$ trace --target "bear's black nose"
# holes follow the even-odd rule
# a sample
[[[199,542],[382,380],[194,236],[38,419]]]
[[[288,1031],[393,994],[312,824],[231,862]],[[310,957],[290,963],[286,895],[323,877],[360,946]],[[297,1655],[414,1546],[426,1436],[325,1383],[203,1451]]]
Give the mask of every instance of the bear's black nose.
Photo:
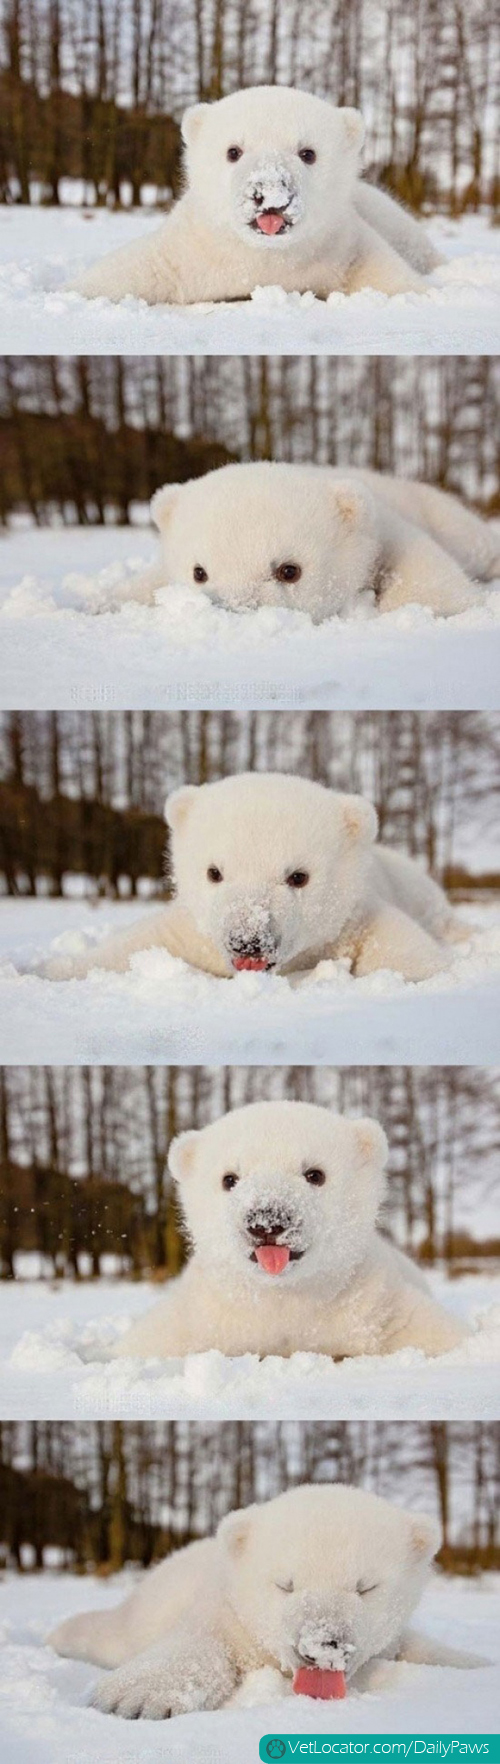
[[[261,207],[263,203],[263,194],[254,189],[253,196],[254,203],[256,207]]]

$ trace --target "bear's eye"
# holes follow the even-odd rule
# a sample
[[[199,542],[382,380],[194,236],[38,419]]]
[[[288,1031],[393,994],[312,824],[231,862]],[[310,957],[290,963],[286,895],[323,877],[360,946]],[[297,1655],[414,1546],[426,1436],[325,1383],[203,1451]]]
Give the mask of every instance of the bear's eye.
[[[228,1191],[232,1189],[237,1185],[239,1178],[235,1173],[229,1172],[222,1177],[222,1186],[224,1190]]]
[[[285,583],[294,583],[299,581],[302,575],[302,569],[300,565],[290,561],[286,561],[273,568],[272,573],[275,580]]]
[[[208,580],[208,574],[204,567],[196,564],[193,569],[193,578],[196,583],[206,583]]]
[[[294,1584],[293,1579],[287,1579],[289,1580],[277,1581],[274,1583],[278,1589],[285,1593],[292,1593],[294,1590]]]
[[[315,151],[311,148],[305,148],[300,150],[298,156],[302,162],[308,165],[315,164],[317,156]]]
[[[304,1171],[305,1179],[311,1186],[322,1187],[326,1181],[326,1174],[319,1168],[314,1167]]]
[[[309,883],[309,873],[304,870],[295,870],[287,876],[286,881],[287,885],[293,889],[302,889]]]
[[[218,867],[214,865],[210,865],[207,870],[207,879],[215,884],[219,883],[223,881],[223,877],[222,873]]]
[[[379,1583],[375,1583],[365,1586],[362,1582],[358,1582],[356,1589],[359,1596],[364,1596],[367,1594],[372,1592],[377,1589]]]
[[[242,157],[243,151],[240,147],[233,145],[228,148],[226,157],[231,163],[235,163]]]

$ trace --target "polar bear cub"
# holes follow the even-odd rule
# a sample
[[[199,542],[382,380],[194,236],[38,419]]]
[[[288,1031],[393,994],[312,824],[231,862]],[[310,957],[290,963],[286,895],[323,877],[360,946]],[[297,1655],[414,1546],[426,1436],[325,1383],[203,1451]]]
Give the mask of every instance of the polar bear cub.
[[[456,498],[431,487],[369,471],[269,462],[225,466],[189,483],[162,487],[152,498],[150,515],[161,536],[161,558],[152,568],[117,589],[116,604],[128,599],[153,605],[157,588],[172,585],[198,586],[215,602],[237,611],[275,604],[308,613],[315,623],[336,615],[349,616],[363,603],[384,612],[415,602],[446,616],[481,604],[482,597],[469,578],[492,579],[500,570],[500,546],[481,518],[462,508]]]
[[[385,1188],[384,1173],[388,1149],[385,1133],[374,1119],[345,1119],[322,1107],[291,1100],[261,1102],[237,1109],[200,1131],[186,1132],[171,1143],[168,1167],[179,1186],[182,1212],[194,1253],[182,1275],[169,1284],[166,1296],[131,1327],[118,1346],[118,1356],[173,1356],[213,1349],[232,1355],[249,1353],[281,1355],[313,1351],[335,1357],[388,1353],[413,1345],[434,1356],[458,1344],[468,1331],[434,1302],[416,1266],[377,1233],[376,1223]]]
[[[125,972],[137,951],[160,948],[215,977],[228,978],[245,969],[289,974],[311,971],[322,960],[343,959],[358,976],[388,967],[410,980],[422,980],[448,966],[447,942],[462,935],[443,890],[411,859],[375,844],[378,823],[375,809],[364,797],[336,792],[306,778],[277,773],[245,773],[200,786],[184,786],[169,795],[165,813],[172,837],[171,858],[177,893],[174,901],[77,958],[55,955],[45,965],[46,976],[58,980],[82,976],[95,967]]]
[[[440,1539],[439,1526],[425,1515],[403,1511],[378,1495],[341,1484],[316,1484],[297,1487],[271,1500],[224,1517],[214,1538],[192,1543],[149,1571],[128,1599],[111,1612],[91,1612],[67,1620],[50,1635],[49,1642],[63,1656],[80,1658],[111,1669],[98,1685],[92,1702],[102,1711],[128,1718],[164,1719],[196,1710],[213,1710],[227,1703],[247,1674],[274,1666],[284,1690],[317,1696],[321,1674],[321,1696],[343,1696],[352,1689],[369,1689],[369,1671],[387,1659],[472,1668],[483,1661],[437,1643],[408,1627],[425,1585]]]
[[[181,304],[248,297],[257,286],[279,284],[287,291],[312,291],[323,299],[336,290],[348,293],[369,287],[391,294],[426,288],[420,270],[429,271],[440,260],[417,223],[386,195],[359,181],[359,159],[364,127],[358,110],[337,108],[307,92],[281,87],[257,87],[239,91],[212,104],[197,104],[186,111],[183,122],[187,190],[158,231],[101,259],[74,281],[73,288],[90,298],[106,296],[115,302],[132,295],[151,304],[173,302]]]

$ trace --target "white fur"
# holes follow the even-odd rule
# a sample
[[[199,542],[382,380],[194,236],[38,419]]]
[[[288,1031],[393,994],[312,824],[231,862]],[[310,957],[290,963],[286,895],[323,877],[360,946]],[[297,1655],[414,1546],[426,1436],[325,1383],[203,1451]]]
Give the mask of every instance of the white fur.
[[[348,1120],[315,1105],[291,1101],[267,1101],[237,1109],[202,1130],[184,1133],[170,1146],[169,1167],[180,1188],[181,1207],[194,1254],[184,1272],[168,1286],[167,1295],[129,1330],[118,1345],[119,1356],[175,1356],[214,1348],[232,1355],[249,1353],[289,1355],[297,1351],[315,1351],[338,1358],[359,1354],[391,1353],[411,1344],[432,1356],[455,1346],[468,1332],[433,1301],[416,1266],[377,1233],[376,1220],[383,1197],[387,1142],[380,1125],[372,1119]],[[255,1247],[260,1241],[284,1245],[293,1253],[280,1274],[268,1274],[255,1259]],[[322,1187],[307,1182],[306,1171],[320,1170],[326,1179]],[[228,1172],[238,1177],[236,1185],[226,1191],[222,1179]]]
[[[173,585],[197,585],[196,569],[203,568],[206,578],[199,591],[234,610],[277,604],[307,612],[316,623],[335,614],[348,616],[367,595],[382,613],[412,602],[426,605],[440,615],[455,614],[481,603],[481,596],[468,577],[491,578],[500,568],[499,544],[479,517],[463,509],[455,498],[425,485],[367,471],[293,464],[261,462],[224,467],[185,484],[166,486],[153,495],[150,512],[161,537],[161,558],[147,573],[117,591],[117,603],[127,598],[153,604],[158,587]],[[289,584],[277,573],[286,564],[299,568],[299,580]]]
[[[165,1718],[192,1710],[217,1708],[229,1701],[247,1674],[274,1668],[288,1687],[296,1669],[309,1660],[322,1668],[344,1670],[349,1687],[364,1689],[363,1674],[369,1663],[407,1657],[427,1662],[474,1666],[483,1662],[438,1646],[423,1636],[416,1637],[406,1629],[427,1579],[430,1563],[439,1545],[439,1527],[426,1516],[403,1511],[375,1495],[339,1484],[297,1487],[271,1501],[230,1515],[223,1520],[214,1539],[192,1544],[147,1573],[136,1591],[117,1610],[71,1618],[48,1638],[59,1653],[114,1668],[98,1685],[93,1702],[102,1711],[128,1717]]]
[[[183,116],[187,189],[159,231],[100,260],[73,284],[80,292],[91,298],[103,295],[115,301],[131,295],[153,304],[167,302],[185,303],[247,297],[257,285],[278,284],[288,290],[310,290],[324,298],[336,289],[349,293],[369,286],[390,294],[426,287],[418,270],[432,268],[439,259],[414,220],[384,194],[359,183],[359,156],[364,128],[359,111],[338,109],[306,92],[280,87],[256,87],[237,92],[215,103],[195,105]],[[289,226],[272,238],[253,229],[259,209],[285,210]],[[300,150],[313,148],[317,163],[303,164]],[[230,147],[242,148],[241,158],[233,165],[226,156]]]
[[[252,957],[285,975],[312,970],[322,959],[345,958],[357,975],[388,967],[410,980],[420,980],[445,968],[450,958],[445,942],[461,935],[444,893],[412,859],[375,845],[378,821],[373,806],[363,797],[336,792],[308,779],[277,773],[244,773],[199,787],[187,786],[175,791],[167,801],[166,814],[172,835],[172,852],[177,900],[79,958],[53,957],[44,968],[49,978],[64,979],[101,967],[124,972],[137,951],[158,946],[215,976],[230,978],[239,962]],[[302,888],[293,887],[286,880],[300,871],[310,878]],[[207,874],[214,865],[223,878],[215,883]]]

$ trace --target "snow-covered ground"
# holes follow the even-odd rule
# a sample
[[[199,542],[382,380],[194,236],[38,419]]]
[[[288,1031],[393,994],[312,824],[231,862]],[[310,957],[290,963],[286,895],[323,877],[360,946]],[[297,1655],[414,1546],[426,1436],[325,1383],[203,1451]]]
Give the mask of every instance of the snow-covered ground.
[[[86,979],[52,983],[32,970],[52,948],[75,951],[158,906],[113,902],[94,908],[83,901],[31,899],[4,899],[0,904],[0,1059],[9,1063],[148,1063],[371,1064],[399,1062],[423,1064],[494,1064],[500,1060],[500,926],[497,908],[482,917],[479,908],[462,913],[471,923],[471,940],[453,947],[449,967],[427,981],[412,984],[387,969],[363,978],[354,978],[342,962],[322,962],[296,986],[277,974],[243,972],[226,981],[199,972],[163,950],[151,949],[134,955],[129,971],[120,975],[95,968]]]
[[[456,222],[437,217],[427,229],[448,261],[435,271],[425,292],[391,296],[370,290],[347,296],[338,293],[321,303],[311,293],[286,295],[280,287],[256,289],[251,301],[181,307],[151,306],[130,297],[117,305],[103,298],[90,302],[63,287],[79,268],[117,246],[149,236],[162,218],[147,210],[117,214],[96,210],[10,206],[0,208],[0,351],[9,353],[106,354],[180,353],[185,354],[255,353],[418,354],[497,353],[500,347],[500,235],[483,216],[469,217]]]
[[[299,1352],[287,1359],[272,1355],[260,1361],[254,1353],[231,1359],[216,1351],[165,1361],[111,1360],[109,1351],[131,1322],[157,1302],[162,1290],[157,1284],[117,1281],[44,1283],[22,1281],[0,1285],[0,1419],[124,1418],[265,1419],[404,1419],[434,1416],[451,1419],[496,1419],[500,1409],[500,1275],[470,1276],[451,1281],[436,1273],[429,1277],[434,1296],[449,1310],[469,1321],[473,1332],[467,1343],[436,1359],[427,1360],[419,1349],[406,1349],[388,1356],[332,1363],[327,1356]]]
[[[154,608],[128,603],[115,612],[107,610],[117,583],[156,556],[157,544],[142,528],[61,528],[13,530],[0,539],[0,708],[66,708],[104,706],[119,708],[274,707],[462,709],[496,708],[500,673],[500,588],[486,591],[482,607],[449,619],[437,618],[427,609],[412,606],[381,617],[376,611],[347,621],[335,617],[316,627],[307,614],[274,607],[241,614],[214,606],[202,592],[187,588],[158,590]]]
[[[253,1705],[174,1718],[166,1731],[161,1722],[124,1722],[86,1706],[97,1675],[95,1667],[59,1658],[43,1642],[57,1622],[88,1608],[109,1609],[131,1590],[136,1578],[131,1570],[109,1580],[46,1572],[39,1576],[7,1574],[0,1585],[2,1745],[3,1764],[132,1764],[220,1764],[256,1764],[260,1737],[270,1733],[336,1734],[383,1733],[496,1733],[500,1718],[500,1577],[492,1574],[473,1581],[437,1575],[424,1594],[418,1613],[417,1624],[434,1638],[482,1656],[492,1663],[472,1671],[401,1664],[388,1668],[386,1686],[372,1694],[351,1692],[345,1701],[327,1705],[292,1696]]]

